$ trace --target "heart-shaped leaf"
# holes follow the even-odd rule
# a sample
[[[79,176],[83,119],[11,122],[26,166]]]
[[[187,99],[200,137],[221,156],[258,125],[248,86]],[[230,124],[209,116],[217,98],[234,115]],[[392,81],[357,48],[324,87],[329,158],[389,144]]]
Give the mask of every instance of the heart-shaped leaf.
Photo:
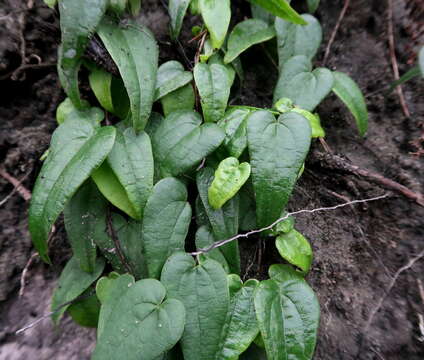
[[[187,190],[184,184],[174,178],[165,178],[156,184],[148,201],[144,212],[143,227],[143,233],[144,251],[146,258],[149,278],[159,278],[163,266],[167,258],[174,252],[184,250],[185,240],[189,227],[192,213],[190,205],[187,201]]]
[[[157,77],[156,90],[155,97],[155,101],[160,99],[166,95],[186,85],[192,81],[193,77],[192,73],[188,71],[184,71],[184,67],[177,61],[168,61],[160,66],[158,70]]]
[[[218,49],[221,48],[226,36],[231,17],[230,0],[198,0],[198,6],[204,22],[209,32],[211,39],[213,47]]]
[[[310,112],[314,110],[329,93],[333,87],[334,79],[332,72],[325,68],[318,68],[310,72],[301,72],[291,78],[288,82],[284,83],[279,81],[274,92],[274,102],[281,98],[288,98],[292,100],[295,105]]]
[[[237,193],[247,180],[249,178],[251,169],[249,163],[245,162],[240,164],[238,160],[234,157],[230,157],[222,160],[215,172],[214,179],[208,190],[208,195],[209,203],[215,210],[219,209],[230,199]]]
[[[194,77],[201,99],[201,103],[204,117],[206,122],[217,122],[224,116],[228,101],[234,77],[226,66],[218,64],[210,64],[198,63],[194,69]]]
[[[188,8],[190,4],[191,0],[169,0],[168,6],[168,10],[170,18],[171,36],[172,39],[177,39],[181,30],[182,24]]]
[[[312,263],[312,250],[311,246],[306,238],[300,233],[294,229],[287,233],[281,234],[276,238],[276,246],[280,254],[285,260],[301,269],[305,274],[308,272]]]
[[[230,63],[243,52],[251,46],[264,42],[273,38],[276,34],[274,27],[259,19],[249,19],[241,22],[236,25],[229,36],[228,40],[227,49],[224,59],[224,63]]]
[[[166,117],[173,112],[185,110],[190,111],[194,110],[195,101],[195,97],[193,88],[191,84],[186,85],[166,95],[160,100],[163,108],[163,112]]]
[[[276,19],[275,24],[278,46],[279,66],[281,70],[287,60],[296,55],[304,55],[311,60],[315,55],[322,41],[322,30],[319,21],[311,15],[307,14],[301,16],[307,25],[297,25],[281,19]]]
[[[368,127],[368,113],[367,108],[364,97],[360,89],[354,80],[347,75],[343,73],[339,72],[333,72],[334,80],[333,92],[339,97],[348,108],[354,117],[355,118],[358,129],[361,136],[364,136],[367,131]]]
[[[158,64],[158,49],[152,33],[145,27],[133,21],[123,27],[118,26],[110,20],[103,20],[97,32],[118,68],[128,93],[130,99],[131,119],[134,130],[138,132],[144,129],[149,118],[155,94],[157,70]]]
[[[278,218],[287,204],[298,175],[309,149],[311,138],[311,131],[309,123],[303,116],[295,113],[284,113],[276,120],[273,114],[267,111],[256,111],[249,116],[248,123],[248,143],[251,162],[253,184],[256,200],[256,206],[257,222],[259,227],[267,226]]]
[[[47,238],[51,227],[64,208],[68,200],[72,197],[79,187],[104,160],[112,148],[115,138],[115,129],[109,126],[100,128],[93,125],[85,119],[80,119],[75,112],[74,117],[68,117],[66,121],[56,129],[52,137],[49,153],[45,161],[38,177],[33,191],[29,214],[29,228],[34,245],[44,261],[49,262],[47,251]]]
[[[78,74],[81,63],[81,58],[91,35],[95,31],[105,12],[108,4],[108,0],[92,0],[90,6],[86,6],[86,0],[62,0],[59,2],[60,22],[60,26],[62,37],[62,43],[59,48],[58,61],[58,72],[61,83],[64,89],[76,108],[81,109],[85,107],[81,99],[78,84]]]
[[[208,190],[212,183],[214,176],[214,169],[207,167],[201,170],[197,173],[196,182],[202,204],[209,221],[216,241],[227,239],[237,234],[238,230],[239,202],[237,195],[227,202],[222,208],[217,210],[213,209],[209,203],[208,196]],[[228,263],[232,273],[240,273],[240,258],[237,241],[233,241],[228,244],[220,247],[220,249]]]
[[[292,22],[296,24],[300,24],[304,25],[308,23],[290,6],[289,1],[283,0],[249,0],[250,3],[256,4],[262,7],[270,12],[274,15],[281,18]]]
[[[111,272],[106,276],[101,277],[97,282],[95,292],[96,290],[96,295],[100,302],[103,303],[105,302],[109,293],[110,289],[112,289],[114,281],[115,280],[120,277],[119,273],[115,272]],[[132,276],[128,275],[126,276],[128,276]]]
[[[65,306],[61,307],[62,305],[71,301],[78,297],[100,276],[103,271],[105,264],[104,260],[100,258],[97,259],[93,273],[87,273],[80,268],[78,260],[73,256],[68,262],[60,275],[57,287],[54,291],[51,305],[52,311],[56,311],[52,316],[53,322],[57,324],[64,313],[69,306],[69,304]]]
[[[305,360],[312,359],[316,342],[317,330],[319,323],[319,303],[313,291],[308,285],[301,275],[288,266],[280,265],[272,265],[270,271],[271,280],[261,281],[255,293],[255,306],[256,314],[267,355],[268,360],[281,360],[291,358]]]
[[[98,323],[98,319],[100,310],[100,303],[96,295],[89,296],[89,290],[82,294],[82,296],[88,296],[87,298],[84,298],[71,304],[67,310],[67,312],[76,323],[81,326],[86,327],[96,328]]]
[[[162,177],[171,176],[177,176],[195,167],[202,159],[210,154],[220,145],[224,138],[225,134],[216,124],[202,124],[201,117],[196,113],[192,111],[180,111],[172,113],[165,118],[159,126],[154,135],[152,140],[154,151],[155,160],[159,165]]]
[[[256,220],[256,216],[255,199],[253,188],[251,181],[248,181],[246,185],[240,190],[239,195],[239,228],[243,231],[249,231],[257,228]]]
[[[245,351],[257,336],[259,331],[254,305],[254,293],[259,283],[256,279],[251,279],[242,284],[241,288],[232,294],[230,304],[228,309],[226,321],[221,333],[220,347],[215,357],[216,360],[229,360],[238,359],[239,355]]]
[[[247,120],[248,116],[251,112],[251,110],[245,108],[241,108],[235,107],[228,110],[223,118],[219,120],[218,125],[224,130],[226,135],[223,144],[227,150],[230,155],[234,157],[239,158],[243,152],[247,147]]]
[[[184,305],[178,300],[166,297],[166,289],[159,281],[152,279],[147,279],[132,283],[126,276],[116,279],[111,291],[117,295],[116,297],[109,296],[102,305],[99,322],[102,322],[102,330],[92,357],[93,360],[117,359],[121,357],[127,360],[137,360],[141,358],[148,360],[153,360],[174,346],[178,341],[183,333],[185,321],[185,312]],[[118,289],[120,293],[116,294]]]
[[[214,359],[219,346],[221,332],[225,323],[229,302],[229,295],[226,274],[219,263],[209,258],[196,265],[195,261],[190,255],[183,253],[176,253],[167,260],[162,272],[161,281],[165,286],[170,297],[178,299],[184,304],[186,311],[186,325],[180,342],[184,355],[184,360],[209,360]]]

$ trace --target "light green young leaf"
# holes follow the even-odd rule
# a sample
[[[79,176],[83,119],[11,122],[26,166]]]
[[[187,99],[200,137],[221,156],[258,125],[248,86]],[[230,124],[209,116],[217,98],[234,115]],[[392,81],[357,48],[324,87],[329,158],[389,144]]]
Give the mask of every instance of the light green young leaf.
[[[85,327],[89,327],[96,328],[98,323],[98,319],[100,310],[100,303],[95,294],[85,298],[80,300],[70,305],[67,311],[73,320],[79,325]],[[84,296],[87,292],[87,297],[89,292],[87,291],[81,295]]]
[[[280,18],[294,23],[304,25],[308,23],[290,6],[289,1],[283,0],[247,0],[252,3],[260,6],[272,13],[274,15]]]
[[[60,103],[56,110],[56,120],[59,125],[65,121],[67,117],[72,116],[77,116],[83,117],[90,121],[94,124],[98,124],[103,120],[104,116],[103,111],[98,108],[94,107],[88,107],[90,106],[88,102],[84,100],[81,100],[85,108],[82,110],[78,110],[73,104],[70,98],[67,97],[64,101]]]
[[[302,276],[289,267],[282,265],[273,265],[270,270],[271,280],[261,281],[255,293],[255,307],[257,319],[266,350],[268,360],[279,360],[291,358],[302,360],[312,360],[316,342],[317,330],[319,323],[319,303],[313,291],[304,280]]]
[[[208,197],[209,203],[215,210],[219,209],[236,194],[248,179],[251,171],[250,164],[246,162],[240,164],[238,160],[232,156],[221,161],[214,175],[214,179],[208,190]]]
[[[254,305],[254,293],[259,283],[256,279],[250,279],[236,292],[232,295],[227,314],[226,321],[221,333],[220,347],[215,357],[216,360],[231,360],[236,359],[246,350],[256,337],[259,331]]]
[[[206,248],[212,245],[215,241],[214,237],[209,225],[203,225],[198,228],[195,237],[195,245],[198,250]],[[227,274],[230,270],[227,261],[222,253],[219,248],[207,252],[204,256],[208,258],[208,257],[220,263]]]
[[[228,40],[227,49],[224,59],[225,64],[231,62],[247,49],[252,46],[266,41],[272,39],[276,34],[274,27],[259,19],[249,19],[241,22],[236,25],[229,36]]]
[[[78,72],[81,65],[81,59],[90,36],[94,33],[106,10],[108,0],[92,0],[88,7],[85,0],[62,0],[59,2],[60,22],[60,26],[62,37],[62,43],[59,49],[58,60],[58,72],[60,80],[64,89],[76,108],[81,109],[85,106],[81,100],[78,85]]]
[[[169,0],[168,6],[169,16],[170,16],[171,38],[175,40],[178,38],[183,22],[185,16],[189,5],[190,5],[191,0]]]
[[[218,125],[224,130],[226,135],[223,144],[226,149],[230,155],[234,157],[239,158],[243,152],[247,147],[247,120],[248,116],[252,111],[248,109],[238,108],[232,108],[227,111],[222,119],[218,121]]]
[[[276,246],[280,254],[285,260],[301,269],[305,275],[309,270],[312,263],[312,249],[307,239],[300,233],[294,229],[289,232],[284,234],[280,234],[276,239]]]
[[[94,271],[90,273],[82,271],[76,258],[72,257],[68,262],[62,272],[59,278],[58,284],[53,294],[51,306],[52,311],[57,310],[60,306],[77,298],[100,276],[103,271],[105,264],[102,258],[97,259]],[[69,305],[65,305],[52,315],[52,319],[55,324],[57,324]]]
[[[275,22],[275,27],[277,36],[279,63],[280,72],[284,66],[285,62],[292,57],[298,55],[304,55],[311,60],[315,55],[322,41],[322,30],[319,21],[313,16],[305,13],[302,17],[307,25],[297,25],[277,18]]]
[[[232,299],[237,292],[242,289],[243,285],[243,281],[241,279],[239,275],[235,274],[229,274],[227,277],[230,299]]]
[[[422,73],[419,67],[420,66],[417,66],[410,69],[397,80],[391,83],[390,87],[387,91],[387,93],[389,93],[395,89],[398,86],[414,78],[415,77],[421,76]]]
[[[209,203],[208,196],[208,190],[212,183],[214,176],[214,169],[207,167],[197,172],[196,182],[202,204],[204,208],[211,226],[216,241],[227,239],[237,234],[238,230],[239,204],[238,195],[235,196],[224,205],[221,209],[217,210],[213,209]],[[240,258],[237,241],[233,241],[228,244],[221,247],[220,249],[226,259],[232,273],[240,274]]]
[[[325,68],[318,68],[310,72],[301,72],[294,76],[286,83],[279,82],[274,92],[274,102],[281,98],[290,98],[296,106],[308,111],[312,112],[330,92],[333,87],[334,81],[333,75],[331,71]]]
[[[209,64],[198,63],[194,69],[194,77],[201,99],[201,103],[204,117],[206,122],[217,122],[224,116],[230,93],[231,88],[234,78],[225,65],[214,64],[208,65]]]
[[[132,16],[134,16],[134,17],[138,15],[140,11],[141,7],[141,1],[143,0],[128,0],[129,9]]]
[[[198,0],[198,6],[204,22],[210,34],[211,39],[213,47],[218,49],[221,48],[226,36],[231,17],[230,0]]]
[[[277,219],[287,204],[300,170],[308,152],[311,140],[311,130],[308,120],[302,116],[293,112],[282,114],[277,121],[272,113],[263,110],[252,113],[248,120],[248,143],[251,162],[253,184],[256,200],[256,206],[257,222],[259,227],[267,226]]]
[[[334,80],[333,91],[342,101],[348,108],[354,117],[355,118],[357,127],[361,136],[364,136],[367,131],[368,127],[368,112],[364,97],[360,89],[354,80],[344,73],[340,72],[333,72]]]
[[[177,61],[168,61],[160,66],[158,70],[156,87],[155,100],[156,101],[162,98],[166,95],[186,85],[192,81],[193,77],[192,73],[188,71],[184,71],[184,67]]]
[[[133,21],[124,27],[121,27],[108,20],[103,20],[97,32],[118,68],[128,93],[130,101],[131,117],[133,127],[136,132],[142,131],[146,125],[150,115],[155,93],[158,62],[158,50],[157,45],[152,33],[145,27]]]
[[[156,184],[144,210],[143,228],[142,232],[144,245],[144,253],[147,261],[148,275],[151,278],[159,278],[163,266],[168,257],[175,252],[184,250],[185,242],[189,227],[192,213],[190,205],[187,201],[187,190],[184,184],[174,178],[165,178]]]
[[[191,84],[188,84],[166,95],[160,100],[163,108],[163,112],[166,117],[173,112],[178,111],[187,110],[189,111],[194,109],[195,101],[195,97],[193,88]]]
[[[141,280],[134,283],[130,282],[124,277],[116,279],[112,291],[121,290],[116,298],[108,297],[102,306],[99,321],[102,325],[102,330],[91,360],[110,360],[120,358],[128,360],[137,360],[141,358],[148,360],[153,360],[173,347],[178,341],[183,333],[185,321],[185,310],[183,304],[178,300],[167,297],[166,289],[159,281],[152,279]]]
[[[55,6],[57,2],[57,0],[43,0],[46,5],[53,9]]]
[[[208,61],[210,57],[214,55],[215,49],[213,48],[211,40],[209,38],[205,40],[203,47],[203,51],[200,55],[200,60],[203,64],[204,63]]]
[[[186,311],[186,323],[183,335],[180,341],[185,360],[209,360],[214,359],[219,346],[221,331],[225,323],[229,302],[229,295],[226,274],[221,265],[217,262],[209,258],[196,265],[195,261],[189,254],[181,253],[176,253],[167,260],[162,272],[161,281],[165,286],[170,297],[176,298],[184,304]]]
[[[311,136],[313,138],[325,137],[325,130],[322,128],[319,115],[317,114],[312,114],[311,112],[298,108],[293,108],[291,111],[299,114],[306,118],[309,122],[312,131]]]
[[[208,123],[202,125],[201,117],[195,111],[178,111],[170,114],[161,122],[152,139],[155,161],[159,164],[162,177],[171,176],[177,176],[192,169],[204,158],[213,152],[223,141],[225,134],[216,124]]]
[[[307,0],[308,9],[309,13],[314,13],[317,9],[319,5],[320,1],[321,0]]]
[[[52,137],[49,154],[44,162],[33,191],[29,214],[29,229],[35,247],[44,261],[50,262],[47,252],[47,240],[50,229],[70,198],[74,195],[78,188],[103,161],[111,150],[115,139],[115,129],[109,126],[97,128],[85,119],[75,116],[68,119],[56,129]]]

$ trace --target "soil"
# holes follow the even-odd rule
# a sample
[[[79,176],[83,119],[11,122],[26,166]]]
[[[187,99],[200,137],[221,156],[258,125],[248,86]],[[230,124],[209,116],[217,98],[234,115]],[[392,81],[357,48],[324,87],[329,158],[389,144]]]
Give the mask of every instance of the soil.
[[[424,257],[399,274],[389,294],[388,289],[395,273],[424,249],[424,209],[404,197],[392,195],[383,200],[327,212],[297,216],[297,228],[309,238],[314,250],[314,264],[308,279],[319,298],[322,311],[319,339],[314,360],[361,359],[412,360],[424,358],[423,318],[424,314]],[[357,81],[366,95],[370,114],[369,132],[364,139],[358,135],[352,118],[339,100],[330,96],[318,109],[327,134],[326,141],[334,153],[341,154],[358,166],[377,172],[404,185],[417,192],[423,192],[423,157],[416,154],[422,145],[424,125],[424,79],[414,79],[403,86],[407,105],[411,113],[411,118],[404,117],[396,91],[386,95],[385,91],[393,78],[388,43],[387,1],[378,0],[356,0],[351,3],[333,44],[327,66],[347,73]],[[57,13],[43,5],[42,1],[2,0],[0,11],[0,167],[22,183],[27,189],[31,189],[41,165],[39,158],[47,148],[51,134],[55,127],[55,108],[64,97],[54,67],[59,39]],[[49,245],[53,266],[45,266],[34,256],[27,272],[23,296],[19,296],[22,272],[33,252],[27,226],[28,203],[16,192],[5,201],[1,201],[15,189],[8,181],[0,177],[0,360],[88,359],[95,343],[95,331],[78,327],[67,316],[58,328],[54,328],[49,319],[19,335],[14,332],[49,311],[50,297],[61,269],[70,255],[61,222],[57,223]],[[314,160],[314,152],[323,150],[319,143],[315,143],[305,172],[298,184],[289,210],[330,206],[351,199],[365,198],[383,194],[385,190],[360,178],[328,170]],[[397,58],[401,73],[405,73],[415,62],[418,45],[424,43],[422,18],[424,3],[420,0],[399,0],[394,3],[394,31]],[[277,71],[264,55],[264,47],[257,46],[242,56],[246,79],[244,85],[237,93],[237,103],[255,106],[270,106]],[[153,30],[161,46],[161,62],[175,57],[186,64],[184,53],[192,60],[196,50],[194,43],[188,45],[190,27],[200,21],[195,17],[187,19],[181,40],[182,48],[170,44],[168,36],[168,18],[161,1],[144,1],[143,21]],[[242,243],[246,276],[264,278],[268,264],[281,261],[273,247],[254,239]],[[323,25],[324,37],[323,46],[316,59],[319,64],[344,2],[340,0],[322,0],[317,15]],[[234,1],[240,18],[248,14],[247,2]],[[18,73],[13,73],[20,65],[23,57],[29,65],[43,64],[47,66],[31,66]],[[370,316],[381,300],[385,300],[367,328]],[[84,88],[85,77],[83,73],[81,79]],[[32,9],[25,8],[33,3]]]

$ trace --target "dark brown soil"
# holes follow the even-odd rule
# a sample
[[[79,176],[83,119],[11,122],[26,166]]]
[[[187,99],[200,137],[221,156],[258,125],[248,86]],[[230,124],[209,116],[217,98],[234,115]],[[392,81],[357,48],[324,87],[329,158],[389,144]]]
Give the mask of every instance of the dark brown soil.
[[[309,280],[319,297],[322,310],[320,333],[315,360],[362,359],[411,360],[424,358],[424,336],[419,320],[424,314],[424,299],[419,284],[424,281],[424,258],[399,275],[390,293],[385,294],[395,273],[424,249],[424,209],[403,197],[393,196],[380,201],[297,218],[297,226],[310,240],[314,249],[315,259]],[[423,159],[412,154],[419,150],[413,143],[422,138],[424,125],[424,79],[416,79],[403,86],[407,103],[412,115],[408,120],[403,114],[395,91],[386,96],[384,90],[393,79],[388,46],[387,23],[387,2],[379,0],[353,0],[335,40],[327,66],[347,73],[357,80],[367,97],[370,114],[370,129],[365,139],[358,136],[352,118],[337,99],[331,97],[321,105],[319,111],[327,132],[327,142],[335,153],[342,154],[356,165],[378,172],[419,192],[423,192]],[[3,0],[0,5],[0,167],[17,179],[25,178],[22,185],[31,190],[40,166],[39,158],[47,148],[50,136],[55,127],[55,107],[64,98],[53,66],[28,68],[11,78],[12,73],[21,63],[22,37],[25,41],[25,56],[30,64],[36,64],[38,56],[42,64],[55,64],[58,39],[57,14],[37,0],[31,10],[22,12],[27,1]],[[66,318],[56,330],[48,320],[18,336],[13,332],[49,311],[50,296],[62,267],[70,254],[61,223],[56,224],[56,232],[49,244],[54,266],[48,267],[35,260],[28,270],[24,296],[18,297],[21,274],[33,251],[27,228],[27,203],[16,193],[0,206],[0,360],[88,359],[95,342],[95,330],[82,329]],[[291,205],[291,210],[335,205],[348,199],[364,198],[382,194],[384,190],[364,180],[324,169],[312,157],[297,187]],[[394,2],[394,22],[397,57],[402,74],[412,66],[419,43],[423,44],[422,27],[423,1],[399,0]],[[245,86],[238,95],[241,103],[256,106],[270,106],[276,73],[272,65],[263,55],[263,47],[257,47],[243,56],[246,74]],[[167,17],[161,2],[144,1],[144,20],[152,28],[162,48],[161,61],[176,58],[184,62],[183,52],[170,44],[167,34]],[[249,268],[248,275],[262,277],[270,263],[279,260],[273,247],[251,240],[243,245]],[[317,14],[323,25],[326,45],[344,2],[340,0],[322,0]],[[14,189],[9,182],[0,176],[0,202]],[[379,300],[388,295],[367,330],[366,325]],[[185,47],[190,36],[186,30],[180,42]],[[193,58],[195,50],[193,46],[185,50],[189,59]],[[312,151],[324,151],[318,142]],[[187,29],[198,20],[188,19]],[[323,57],[323,48],[317,59],[319,64]],[[243,1],[240,18],[247,7]]]

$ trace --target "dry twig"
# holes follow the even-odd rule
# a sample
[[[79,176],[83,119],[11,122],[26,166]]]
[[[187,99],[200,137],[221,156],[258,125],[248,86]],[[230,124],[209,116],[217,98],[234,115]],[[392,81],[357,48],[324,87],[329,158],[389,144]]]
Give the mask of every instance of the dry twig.
[[[10,194],[6,196],[3,200],[0,201],[0,206],[7,202],[10,198],[16,192],[18,192],[25,201],[29,201],[31,198],[31,192],[22,185],[22,183],[27,177],[31,172],[30,170],[26,175],[25,173],[24,177],[20,180],[18,180],[12,176],[8,173],[4,169],[0,168],[0,176],[7,180],[9,182],[14,186],[14,188]]]

